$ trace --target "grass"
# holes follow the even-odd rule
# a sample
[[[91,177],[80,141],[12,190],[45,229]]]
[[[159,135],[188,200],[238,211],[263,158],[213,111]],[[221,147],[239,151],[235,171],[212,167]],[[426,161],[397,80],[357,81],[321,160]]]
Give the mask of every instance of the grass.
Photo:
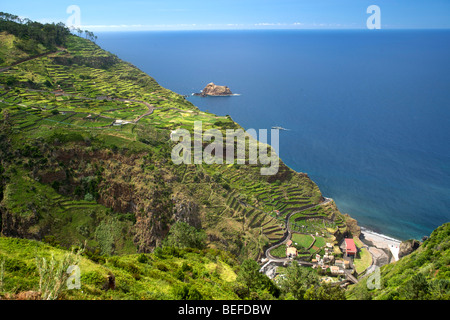
[[[176,249],[161,255],[152,254],[140,255],[126,255],[118,257],[110,258],[100,264],[82,256],[79,265],[81,273],[81,289],[68,290],[65,286],[61,296],[62,299],[139,299],[179,299],[174,289],[185,284],[196,288],[204,299],[239,299],[230,289],[236,278],[235,268],[236,263],[230,256],[223,252],[208,250],[203,251],[190,249],[180,250]],[[5,261],[4,272],[3,290],[0,295],[12,294],[25,291],[38,291],[39,285],[39,276],[35,261],[35,256],[44,257],[49,260],[53,254],[56,261],[60,261],[67,252],[40,242],[29,240],[0,237],[0,260]],[[115,276],[116,289],[105,291],[104,286],[107,281],[108,273]]]
[[[372,263],[372,256],[370,252],[365,248],[362,248],[363,244],[359,238],[354,237],[354,242],[358,249],[358,253],[353,262],[357,273],[359,274],[366,270]]]
[[[306,249],[307,248],[309,248],[313,242],[313,238],[309,235],[306,235],[294,233],[292,235],[292,239],[293,243],[297,243],[300,246]]]
[[[176,166],[167,161],[172,145],[168,143],[170,131],[176,128],[185,128],[191,131],[195,121],[202,121],[204,130],[215,128],[222,130],[240,128],[228,115],[224,117],[201,111],[183,97],[159,86],[155,80],[132,65],[121,60],[89,41],[76,37],[70,37],[66,51],[22,63],[0,74],[0,82],[4,83],[10,75],[18,81],[13,88],[0,87],[0,99],[4,101],[2,108],[9,108],[15,129],[13,140],[15,145],[21,145],[23,141],[38,141],[44,145],[55,145],[54,150],[83,150],[87,162],[109,168],[102,174],[106,177],[105,190],[116,184],[150,192],[150,186],[161,185],[161,180],[173,194],[178,193],[198,205],[203,227],[218,240],[210,242],[211,246],[230,251],[242,257],[258,258],[267,244],[277,241],[284,235],[285,227],[284,219],[288,213],[304,206],[318,203],[321,195],[317,185],[306,176],[289,171],[287,175],[273,181],[260,175],[260,167],[234,164],[190,166]],[[88,239],[93,246],[99,246],[108,253],[112,241],[99,226],[101,222],[95,221],[95,228],[85,228],[90,222],[88,209],[81,204],[67,208],[54,208],[56,215],[42,214],[42,224],[58,225],[63,232],[54,231],[60,241],[67,234],[66,244]],[[74,177],[92,174],[73,159],[61,165],[59,160],[54,159],[47,165],[49,170],[59,171],[73,170]],[[136,123],[119,126],[110,126],[115,119],[134,120],[148,112],[148,103],[154,107],[153,113],[142,118]],[[118,236],[114,238],[118,252],[130,252],[132,245]],[[109,219],[104,207],[94,206],[93,210],[103,219]],[[144,197],[138,200],[133,194],[133,201],[137,202],[140,209],[148,206]],[[25,213],[27,208],[18,201],[16,210]],[[89,158],[92,153],[106,158],[100,161]],[[53,205],[52,201],[42,201],[42,207],[47,208]],[[135,158],[150,155],[149,161]],[[116,203],[124,200],[110,199],[108,203]],[[105,159],[113,155],[115,160]],[[21,190],[15,190],[17,198]],[[251,144],[258,143],[251,138]],[[273,210],[280,210],[279,216]],[[38,200],[29,202],[39,204]]]
[[[0,32],[0,66],[8,66],[18,61],[28,58],[31,55],[17,48],[17,46],[13,43],[17,40],[16,37],[12,35],[5,32]],[[37,54],[45,52],[45,48],[40,44],[37,48],[39,52]]]

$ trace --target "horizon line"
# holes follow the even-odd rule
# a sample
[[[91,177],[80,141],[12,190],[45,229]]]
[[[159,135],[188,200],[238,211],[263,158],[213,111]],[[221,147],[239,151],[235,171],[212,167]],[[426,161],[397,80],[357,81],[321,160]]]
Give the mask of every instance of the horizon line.
[[[446,31],[450,30],[450,27],[388,27],[377,29],[369,29],[366,27],[344,27],[340,28],[332,27],[290,28],[225,28],[227,27],[219,28],[177,28],[145,29],[129,29],[117,27],[103,28],[100,26],[96,27],[88,25],[84,26],[78,26],[84,30],[99,32],[143,32],[188,31],[361,31],[365,30],[370,31],[416,31],[439,30]],[[100,30],[94,30],[98,28]]]

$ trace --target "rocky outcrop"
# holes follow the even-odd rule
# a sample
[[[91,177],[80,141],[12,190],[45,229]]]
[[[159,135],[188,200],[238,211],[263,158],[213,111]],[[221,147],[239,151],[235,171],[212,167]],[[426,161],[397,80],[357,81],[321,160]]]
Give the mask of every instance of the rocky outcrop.
[[[4,207],[0,207],[1,235],[9,237],[15,237],[28,239],[41,240],[42,238],[42,233],[40,229],[33,228],[39,221],[39,215],[36,209],[32,203],[28,207],[28,214],[14,214],[10,212]]]
[[[416,240],[413,239],[402,242],[400,245],[398,258],[400,259],[405,256],[410,254],[416,250],[420,247],[420,242]]]
[[[174,207],[173,205],[173,217],[175,221],[179,221],[184,222],[198,229],[201,228],[201,222],[199,213],[199,209],[198,205],[194,202],[177,198],[175,195],[173,198]]]
[[[222,86],[216,85],[213,83],[209,83],[202,91],[199,95],[202,96],[223,96],[232,95],[232,93],[230,89],[226,86]]]

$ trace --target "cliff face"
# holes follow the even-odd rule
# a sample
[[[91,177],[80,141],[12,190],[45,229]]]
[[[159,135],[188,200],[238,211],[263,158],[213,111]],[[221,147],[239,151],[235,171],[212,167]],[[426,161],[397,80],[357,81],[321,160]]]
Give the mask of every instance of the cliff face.
[[[231,95],[232,93],[230,89],[226,86],[222,86],[216,85],[213,83],[209,83],[202,91],[202,96],[218,96]]]
[[[399,258],[401,258],[410,254],[416,250],[420,247],[420,242],[416,240],[412,239],[413,240],[408,240],[403,242],[400,244],[399,253]]]

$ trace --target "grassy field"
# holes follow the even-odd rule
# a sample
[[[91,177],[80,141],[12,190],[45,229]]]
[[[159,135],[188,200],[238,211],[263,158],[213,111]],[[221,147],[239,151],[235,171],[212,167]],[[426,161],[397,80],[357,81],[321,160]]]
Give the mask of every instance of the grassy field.
[[[363,244],[359,238],[353,238],[356,245],[358,249],[358,253],[353,262],[357,273],[361,273],[367,269],[372,263],[372,256],[370,252],[365,248],[362,248]]]
[[[306,235],[294,233],[293,235],[292,233],[292,239],[293,243],[300,246],[304,248],[309,248],[313,243],[314,238],[309,235]]]

